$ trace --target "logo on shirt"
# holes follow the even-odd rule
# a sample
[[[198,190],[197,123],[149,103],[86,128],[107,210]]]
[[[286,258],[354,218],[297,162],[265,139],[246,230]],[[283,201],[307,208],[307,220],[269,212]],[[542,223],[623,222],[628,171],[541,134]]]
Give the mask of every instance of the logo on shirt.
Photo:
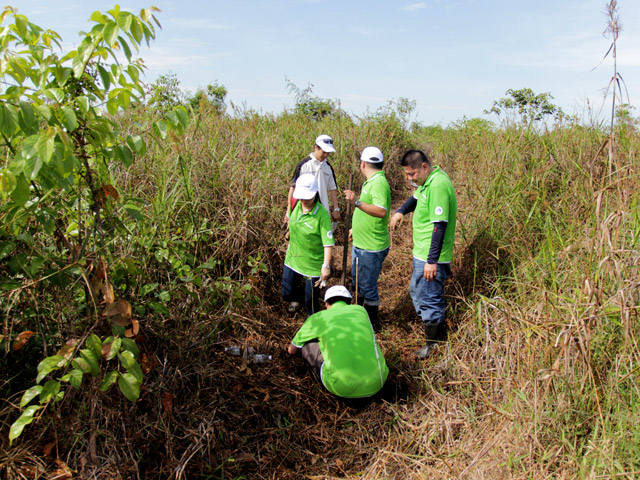
[[[333,239],[333,233],[330,229],[327,233],[327,237],[330,239]]]
[[[440,206],[439,206],[435,208],[435,213],[438,217],[439,216],[443,214],[443,208]]]

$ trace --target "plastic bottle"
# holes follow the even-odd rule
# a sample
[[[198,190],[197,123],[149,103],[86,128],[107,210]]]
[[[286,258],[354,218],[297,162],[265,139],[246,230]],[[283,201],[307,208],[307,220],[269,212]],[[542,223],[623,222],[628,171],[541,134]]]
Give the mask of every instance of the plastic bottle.
[[[273,359],[271,355],[261,354],[255,354],[252,359],[253,364],[254,363],[262,363],[269,362]]]
[[[235,346],[224,347],[224,352],[229,355],[236,356],[240,356],[242,352],[241,346],[237,346],[233,345]]]

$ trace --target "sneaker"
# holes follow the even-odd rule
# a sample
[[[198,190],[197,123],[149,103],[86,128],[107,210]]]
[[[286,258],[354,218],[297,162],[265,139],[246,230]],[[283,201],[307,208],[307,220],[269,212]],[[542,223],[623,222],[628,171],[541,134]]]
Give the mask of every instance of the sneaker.
[[[434,352],[437,347],[437,343],[428,343],[423,347],[415,351],[414,354],[417,358],[423,360],[427,358]]]
[[[287,309],[288,313],[292,314],[296,313],[299,309],[300,307],[300,303],[296,302],[291,302],[287,307]]]

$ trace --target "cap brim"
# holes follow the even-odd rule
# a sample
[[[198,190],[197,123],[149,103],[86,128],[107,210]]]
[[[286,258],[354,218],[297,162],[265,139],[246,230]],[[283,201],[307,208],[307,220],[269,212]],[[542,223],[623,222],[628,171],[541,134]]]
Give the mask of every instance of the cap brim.
[[[332,153],[336,152],[335,148],[332,145],[324,143],[325,142],[318,142],[317,145],[320,148],[325,152],[328,153]]]

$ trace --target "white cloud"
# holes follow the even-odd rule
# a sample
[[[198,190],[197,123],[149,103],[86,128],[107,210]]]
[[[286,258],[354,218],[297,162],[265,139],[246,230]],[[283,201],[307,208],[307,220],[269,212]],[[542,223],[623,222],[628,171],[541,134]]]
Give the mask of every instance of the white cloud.
[[[426,8],[426,2],[418,2],[420,3],[415,3],[407,5],[403,8],[403,10],[410,11],[415,11],[417,10]]]

